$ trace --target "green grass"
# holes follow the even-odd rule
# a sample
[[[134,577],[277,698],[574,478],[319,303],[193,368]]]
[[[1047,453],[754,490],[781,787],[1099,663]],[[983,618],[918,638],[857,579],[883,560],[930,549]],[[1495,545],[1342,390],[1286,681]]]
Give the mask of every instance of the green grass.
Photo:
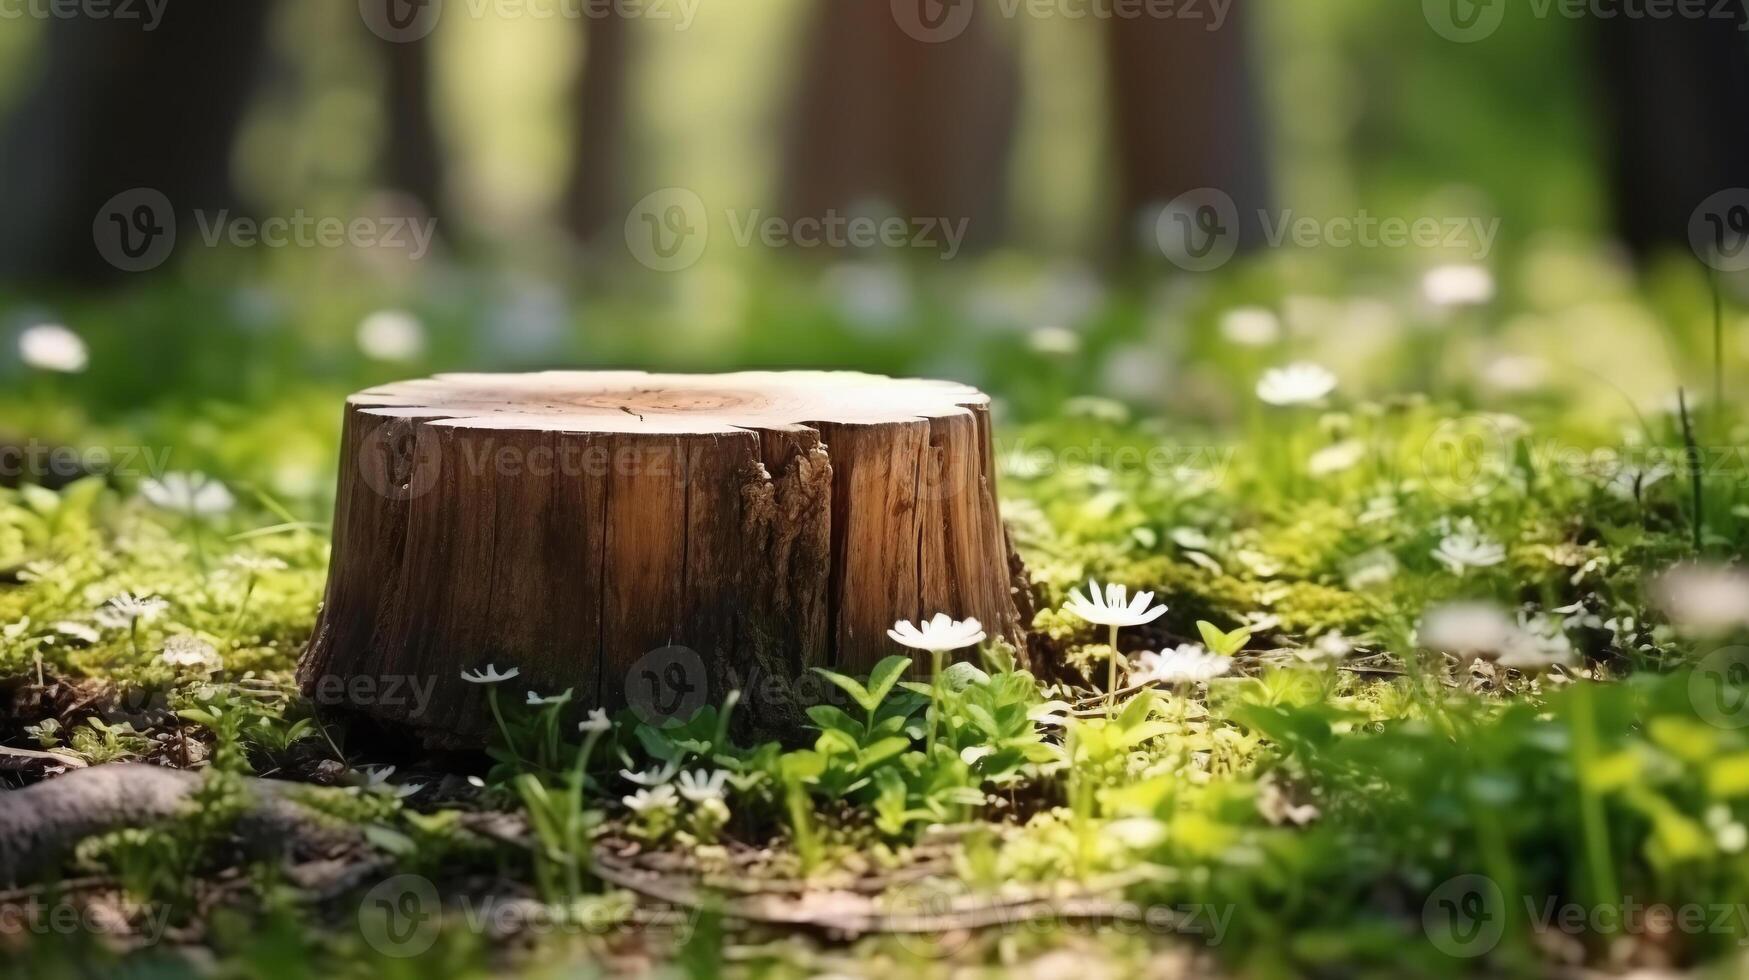
[[[78,447],[151,447],[227,483],[237,504],[209,518],[178,517],[143,499],[136,476],[85,479],[61,491],[0,489],[0,627],[0,676],[15,679],[0,744],[68,752],[94,763],[134,757],[181,765],[188,738],[209,761],[211,819],[87,841],[67,876],[112,875],[116,893],[172,911],[173,935],[134,954],[180,970],[179,948],[204,945],[229,975],[474,975],[648,956],[698,975],[985,967],[1055,955],[1132,971],[1193,961],[1241,976],[1539,974],[1552,963],[1729,968],[1746,933],[1749,752],[1733,655],[1745,626],[1701,634],[1671,622],[1650,585],[1673,564],[1739,562],[1749,541],[1749,430],[1737,404],[1665,411],[1678,380],[1710,392],[1745,337],[1727,302],[1716,332],[1706,280],[1676,269],[1638,292],[1592,255],[1553,251],[1525,263],[1539,275],[1504,281],[1501,306],[1434,319],[1398,290],[1304,293],[1290,269],[1238,269],[1200,297],[1165,305],[1117,290],[1079,324],[1079,350],[1041,352],[1022,329],[973,330],[959,294],[930,294],[905,324],[874,332],[778,276],[747,301],[747,321],[704,341],[688,366],[832,362],[914,373],[945,365],[999,395],[1004,508],[1041,600],[1032,670],[1019,670],[1000,646],[935,678],[890,670],[832,681],[849,697],[809,713],[815,728],[794,746],[737,743],[724,705],[662,730],[626,718],[586,745],[548,709],[509,703],[492,757],[387,780],[428,784],[403,800],[357,774],[376,749],[290,694],[290,673],[322,593],[338,398],[352,385],[472,362],[464,310],[418,310],[433,332],[426,362],[373,366],[348,351],[343,328],[370,304],[350,298],[300,298],[276,329],[202,345],[176,312],[219,310],[215,298],[163,293],[127,305],[77,306],[70,318],[93,344],[93,370],[73,379],[30,377],[4,417],[36,437]],[[860,901],[880,915],[935,914],[1016,892],[1105,902],[1087,918],[1007,919],[984,929],[840,937],[743,922],[731,893],[652,923],[597,860],[605,853],[664,853],[690,876],[838,890],[891,878]],[[350,889],[320,898],[228,847],[226,776],[251,772],[358,785],[320,803],[334,818],[365,826],[382,865]],[[1127,692],[1106,715],[1107,632],[1062,610],[1069,590],[1091,578],[1156,592],[1169,613],[1119,636],[1126,654],[1212,640],[1235,651],[1226,677]],[[399,873],[430,878],[448,909],[431,947],[414,958],[383,956],[369,889]],[[1562,664],[1546,672],[1440,652],[1428,612],[1459,602],[1497,607],[1520,647]],[[1330,363],[1342,385],[1319,407],[1271,408],[1251,393],[1263,368],[1299,358]],[[572,335],[545,358],[589,364],[661,359],[629,326]],[[514,943],[469,926],[471,907],[511,895],[546,909],[553,927]],[[1292,329],[1268,350],[1223,340],[1219,317],[1239,302],[1277,309]],[[620,772],[726,770],[719,795],[639,789]],[[1547,379],[1507,394],[1478,382],[1507,353],[1543,357]],[[212,678],[159,656],[178,634],[212,646],[223,666]],[[27,945],[43,976],[75,968],[78,944],[36,934]],[[100,614],[121,593],[163,597],[163,614],[133,621]],[[146,390],[125,362],[149,338],[164,372]],[[481,828],[490,810],[528,821],[520,844]],[[1666,906],[1703,924],[1631,912]]]

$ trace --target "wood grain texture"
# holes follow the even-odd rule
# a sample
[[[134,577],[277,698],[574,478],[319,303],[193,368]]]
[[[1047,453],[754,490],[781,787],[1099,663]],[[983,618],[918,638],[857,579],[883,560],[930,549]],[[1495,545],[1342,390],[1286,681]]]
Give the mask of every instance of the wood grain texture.
[[[433,742],[476,740],[489,724],[485,686],[463,682],[460,672],[490,664],[521,671],[497,696],[509,700],[571,689],[578,707],[632,707],[645,716],[683,714],[740,689],[746,709],[770,728],[799,718],[795,681],[816,665],[861,674],[898,649],[884,634],[894,621],[942,613],[977,619],[1026,654],[1007,537],[997,512],[987,397],[963,385],[834,372],[759,372],[702,376],[607,372],[546,372],[520,375],[446,375],[367,390],[349,398],[343,430],[332,564],[322,611],[299,669],[300,683],[315,699],[417,729]]]

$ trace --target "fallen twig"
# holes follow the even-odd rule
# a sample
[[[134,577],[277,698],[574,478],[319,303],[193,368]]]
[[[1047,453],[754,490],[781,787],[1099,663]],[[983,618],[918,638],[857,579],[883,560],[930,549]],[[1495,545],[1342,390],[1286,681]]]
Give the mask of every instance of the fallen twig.
[[[1074,894],[1059,896],[1035,895],[1004,899],[991,899],[968,896],[940,899],[946,909],[915,912],[884,911],[871,896],[838,890],[804,890],[793,900],[780,899],[776,893],[757,896],[726,897],[675,876],[624,865],[597,850],[593,870],[604,882],[653,900],[690,909],[713,908],[725,917],[756,924],[818,929],[852,935],[937,933],[957,930],[978,929],[1050,919],[1067,920],[1106,919],[1139,922],[1162,913],[1105,895],[1147,875],[1145,868],[1132,875],[1112,878]],[[938,904],[935,898],[919,896],[914,903],[922,907]]]
[[[88,763],[84,760],[77,757],[53,752],[0,746],[0,755],[44,761],[67,766],[74,769],[88,768]]]

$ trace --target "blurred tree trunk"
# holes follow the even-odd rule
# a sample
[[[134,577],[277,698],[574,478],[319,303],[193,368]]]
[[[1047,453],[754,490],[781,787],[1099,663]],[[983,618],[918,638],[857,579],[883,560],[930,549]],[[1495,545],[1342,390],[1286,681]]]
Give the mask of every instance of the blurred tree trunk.
[[[52,18],[47,25],[42,69],[0,139],[0,276],[84,282],[102,281],[119,274],[96,250],[92,227],[100,209],[116,194],[141,186],[158,190],[171,202],[185,239],[196,235],[189,217],[194,210],[233,207],[235,200],[228,167],[233,139],[263,56],[269,0],[224,0],[220,2],[163,4],[161,20],[149,31],[140,19]]]
[[[434,116],[430,41],[426,38],[402,42],[379,39],[385,74],[385,111],[387,134],[383,163],[383,182],[390,188],[413,199],[425,213],[437,219],[438,234],[448,234],[450,212],[447,207],[445,154]]]
[[[619,181],[619,165],[625,151],[626,81],[628,66],[628,41],[626,20],[613,7],[600,17],[581,18],[586,44],[584,64],[575,81],[572,98],[577,120],[571,166],[562,201],[564,226],[581,242],[593,241],[604,231],[615,231],[623,217]]]
[[[905,218],[965,219],[968,246],[998,241],[1002,232],[1007,162],[1013,139],[1019,84],[1015,53],[989,17],[973,15],[956,36],[940,41],[919,40],[900,26],[890,3],[883,2],[832,2],[815,5],[815,20],[805,31],[802,62],[785,150],[780,208],[789,218],[823,217],[831,210],[841,215],[876,200]],[[971,4],[974,0],[916,0],[922,4]]]
[[[1688,247],[1690,221],[1698,205],[1715,192],[1749,185],[1749,131],[1742,116],[1749,103],[1749,42],[1745,41],[1749,15],[1741,5],[1732,5],[1730,19],[1712,16],[1710,4],[1708,17],[1597,18],[1598,65],[1610,158],[1616,224],[1621,238],[1639,255],[1661,247]]]
[[[1124,249],[1152,248],[1150,215],[1180,195],[1201,188],[1216,188],[1232,198],[1240,215],[1239,246],[1252,248],[1264,242],[1259,212],[1270,206],[1269,180],[1259,99],[1248,43],[1249,5],[1245,0],[1234,0],[1224,23],[1214,30],[1209,20],[1180,17],[1113,17],[1105,22],[1118,188],[1118,232]]]

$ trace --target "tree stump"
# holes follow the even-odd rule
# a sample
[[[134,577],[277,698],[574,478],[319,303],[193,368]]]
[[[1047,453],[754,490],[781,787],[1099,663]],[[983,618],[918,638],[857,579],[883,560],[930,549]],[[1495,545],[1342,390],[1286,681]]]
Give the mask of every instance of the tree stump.
[[[490,723],[485,688],[459,676],[488,664],[521,671],[499,698],[573,691],[577,706],[632,707],[648,720],[682,717],[739,689],[743,711],[766,730],[793,724],[818,665],[860,676],[897,648],[885,634],[895,621],[942,613],[975,618],[1024,653],[1023,592],[998,510],[987,395],[959,384],[832,372],[758,372],[694,376],[615,372],[549,372],[528,374],[452,374],[369,389],[346,403],[330,575],[316,630],[299,666],[299,683],[311,698],[416,729],[433,743],[476,741]]]

